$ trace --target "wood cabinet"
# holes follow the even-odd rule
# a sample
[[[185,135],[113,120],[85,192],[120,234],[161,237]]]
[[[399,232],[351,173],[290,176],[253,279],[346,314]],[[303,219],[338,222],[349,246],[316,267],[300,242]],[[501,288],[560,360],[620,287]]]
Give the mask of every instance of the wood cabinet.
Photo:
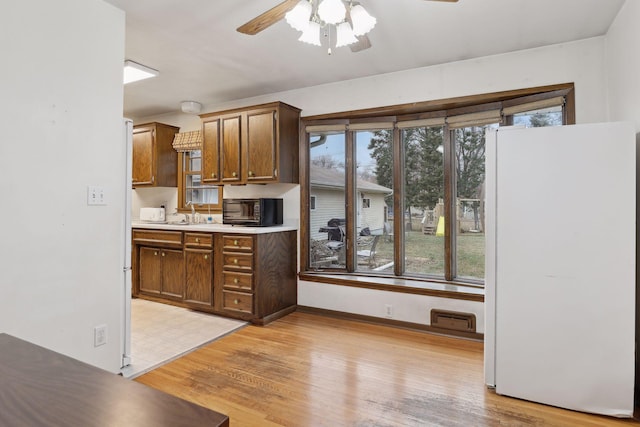
[[[213,292],[212,288],[213,274],[213,235],[205,233],[185,233],[185,250],[184,248],[186,270],[184,302],[191,306],[200,306],[211,307],[213,304]]]
[[[155,186],[166,187],[177,187],[177,153],[172,146],[175,135],[180,128],[160,123],[148,123],[134,126],[133,133],[132,178],[132,187],[151,187]]]
[[[282,231],[252,235],[246,234],[168,231],[133,229],[133,295],[139,297],[186,307],[262,324],[270,322],[295,310],[297,302],[297,235],[295,231]]]
[[[134,243],[137,238],[138,246],[134,254],[134,261],[137,267],[137,274],[134,280],[140,293],[158,297],[182,300],[184,293],[185,284],[184,265],[184,260],[182,248],[182,236],[180,232],[159,232],[155,233],[143,231],[134,234]]]
[[[250,321],[257,324],[265,324],[295,310],[297,302],[297,285],[296,274],[297,252],[297,236],[295,231],[251,235],[229,234],[220,235],[218,246],[223,249],[216,257],[217,265],[214,292],[219,303],[216,309],[228,316]]]
[[[299,183],[299,132],[300,110],[284,103],[276,102],[242,109],[231,110],[201,115],[203,126],[203,180],[208,183],[229,184],[264,183]]]

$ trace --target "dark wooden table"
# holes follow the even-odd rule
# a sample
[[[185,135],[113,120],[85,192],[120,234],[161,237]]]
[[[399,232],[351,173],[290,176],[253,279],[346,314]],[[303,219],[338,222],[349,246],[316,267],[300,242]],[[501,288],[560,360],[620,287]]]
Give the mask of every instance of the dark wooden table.
[[[124,378],[6,334],[0,334],[0,426],[132,426],[137,427],[154,426],[229,426],[229,420],[227,416]]]

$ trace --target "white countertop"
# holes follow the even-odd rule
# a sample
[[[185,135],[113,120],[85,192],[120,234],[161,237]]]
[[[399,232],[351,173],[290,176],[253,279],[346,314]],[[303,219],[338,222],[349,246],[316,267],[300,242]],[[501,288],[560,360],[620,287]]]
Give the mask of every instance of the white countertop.
[[[283,225],[264,227],[256,227],[222,224],[217,223],[209,224],[204,223],[200,224],[168,223],[152,223],[140,221],[132,221],[132,228],[136,228],[162,230],[191,231],[206,232],[240,233],[241,234],[262,234],[287,231],[296,231],[297,227]]]

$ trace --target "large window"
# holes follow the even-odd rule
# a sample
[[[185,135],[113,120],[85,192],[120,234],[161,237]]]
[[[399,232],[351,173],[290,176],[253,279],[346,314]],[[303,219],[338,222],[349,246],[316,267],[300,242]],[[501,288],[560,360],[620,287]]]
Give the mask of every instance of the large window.
[[[306,263],[302,270],[385,278],[392,277],[483,285],[484,273],[485,135],[488,129],[504,126],[554,126],[573,122],[573,85],[565,85],[560,89],[488,95],[462,101],[447,100],[445,110],[429,102],[423,111],[399,107],[395,116],[389,116],[390,107],[371,111],[369,118],[362,111],[323,118],[305,120],[308,144],[306,185],[302,191],[305,209],[302,234]]]
[[[195,209],[201,212],[216,212],[220,211],[222,203],[222,187],[220,186],[207,184],[202,181],[202,151],[199,150],[179,152],[179,183],[178,206],[178,210],[190,210],[190,206],[193,205]]]

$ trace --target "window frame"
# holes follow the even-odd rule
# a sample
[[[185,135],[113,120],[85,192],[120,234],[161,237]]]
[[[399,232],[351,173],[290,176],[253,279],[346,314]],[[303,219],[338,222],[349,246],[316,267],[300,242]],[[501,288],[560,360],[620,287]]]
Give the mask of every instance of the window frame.
[[[502,115],[503,108],[559,97],[564,99],[562,115],[564,125],[575,124],[575,91],[573,83],[561,84],[416,103],[306,117],[302,117],[300,161],[301,165],[301,217],[300,240],[301,254],[300,277],[304,280],[335,283],[336,277],[340,277],[341,284],[362,287],[365,282],[371,282],[371,288],[405,292],[414,285],[416,289],[423,289],[426,283],[455,285],[479,287],[484,287],[484,280],[459,279],[455,270],[456,234],[446,229],[445,256],[445,279],[407,274],[401,271],[404,260],[404,247],[399,236],[394,239],[395,266],[393,275],[380,275],[373,272],[357,272],[347,264],[347,270],[313,269],[310,264],[310,218],[309,214],[310,180],[309,152],[310,134],[304,130],[309,126],[327,126],[344,125],[347,144],[346,162],[347,170],[352,170],[349,166],[354,160],[353,145],[354,133],[363,128],[363,124],[385,121],[394,121],[393,136],[394,199],[393,210],[395,235],[404,235],[403,197],[404,193],[402,171],[403,151],[398,123],[476,113],[499,109],[501,117],[500,126],[513,124],[513,115]],[[455,214],[455,197],[451,197],[455,188],[455,172],[452,168],[452,161],[445,164],[445,217],[449,219],[444,225],[451,228]],[[453,130],[445,123],[444,132],[444,149],[453,150]],[[346,185],[347,215],[354,215],[353,196],[352,186]],[[353,221],[347,221],[347,236],[354,235]],[[390,281],[404,284],[401,290],[394,286],[384,285]],[[352,258],[351,249],[347,243],[347,261]],[[350,124],[355,129],[349,130]],[[355,174],[348,179],[355,179]]]
[[[187,178],[188,175],[200,175],[202,180],[202,172],[203,158],[201,153],[201,170],[197,171],[188,169],[185,165],[187,164],[191,151],[185,152],[178,152],[178,196],[177,211],[180,213],[191,213],[191,207],[186,206],[186,185],[188,181]],[[210,212],[215,213],[222,213],[223,185],[218,185],[218,204],[205,204],[195,205],[195,211],[201,213],[206,213]]]

